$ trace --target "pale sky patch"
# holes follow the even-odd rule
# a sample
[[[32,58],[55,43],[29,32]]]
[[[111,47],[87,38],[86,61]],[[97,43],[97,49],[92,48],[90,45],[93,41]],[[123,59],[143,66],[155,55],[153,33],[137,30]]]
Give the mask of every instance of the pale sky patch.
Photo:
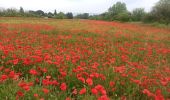
[[[21,6],[26,10],[39,10],[39,9],[44,11],[46,12],[50,12],[48,11],[54,12],[54,9],[56,9],[58,13],[59,12],[61,11],[67,13],[65,12],[82,13],[86,13],[84,12],[92,13],[96,14],[106,12],[109,7],[110,7],[118,1],[125,2],[127,7],[129,11],[131,11],[135,8],[136,8],[140,7],[145,8],[146,11],[149,11],[154,4],[160,0],[0,0],[0,7],[3,8],[15,8],[19,9],[20,5]]]

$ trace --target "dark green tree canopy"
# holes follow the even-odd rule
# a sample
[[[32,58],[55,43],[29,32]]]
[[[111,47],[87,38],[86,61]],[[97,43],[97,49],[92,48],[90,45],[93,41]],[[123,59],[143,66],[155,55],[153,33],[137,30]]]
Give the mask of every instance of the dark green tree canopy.
[[[48,15],[47,13],[48,18],[51,18],[55,15],[53,13],[49,12],[48,11]]]
[[[117,2],[117,3],[113,5],[113,6],[108,9],[108,11],[112,16],[117,15],[120,13],[124,13],[127,12],[126,4],[121,2]]]
[[[62,19],[66,18],[65,14],[62,12],[60,12],[54,17],[58,19]]]
[[[156,18],[154,19],[161,21],[159,22],[168,23],[166,24],[170,23],[170,0],[160,0],[153,8],[151,12],[151,14]]]
[[[77,18],[84,19],[88,19],[89,17],[89,13],[82,13],[84,14],[79,14],[75,17]]]
[[[44,16],[46,14],[41,10],[37,10],[35,13],[40,16]]]
[[[70,12],[69,11],[66,15],[67,18],[69,19],[73,19],[73,14]]]
[[[19,11],[20,13],[24,13],[24,10],[21,6]]]
[[[146,13],[144,9],[145,8],[137,8],[133,10],[132,13],[132,19],[135,21],[141,21],[143,17],[144,17]]]
[[[57,12],[55,8],[54,15],[57,15]]]

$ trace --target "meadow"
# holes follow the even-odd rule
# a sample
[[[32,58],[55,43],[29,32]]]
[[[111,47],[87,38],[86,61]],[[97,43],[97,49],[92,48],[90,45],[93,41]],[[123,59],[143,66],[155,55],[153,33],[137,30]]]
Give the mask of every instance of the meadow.
[[[80,20],[76,19],[70,20],[65,19],[63,20],[36,18],[8,18],[0,17],[0,100],[170,100],[170,29],[166,28],[161,28],[145,25],[141,25],[129,23],[110,22],[90,20]]]

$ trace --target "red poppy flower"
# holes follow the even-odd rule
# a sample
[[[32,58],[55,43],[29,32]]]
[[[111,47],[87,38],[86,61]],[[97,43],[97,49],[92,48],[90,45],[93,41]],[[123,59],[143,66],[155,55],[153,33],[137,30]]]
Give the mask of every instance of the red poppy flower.
[[[7,75],[1,75],[0,80],[4,81],[9,77]]]
[[[79,93],[80,94],[85,94],[86,92],[86,88],[84,88],[80,90]]]
[[[91,78],[87,78],[86,80],[87,84],[91,86],[92,84],[93,86],[93,80]]]
[[[19,97],[23,97],[24,95],[24,93],[20,91],[18,91],[17,94]]]
[[[143,92],[145,95],[146,93],[148,97],[153,96],[155,95],[148,90],[149,89],[144,89]]]
[[[92,88],[94,89],[91,89],[92,94],[94,94],[94,95],[98,94],[98,92],[96,88]]]
[[[64,91],[67,89],[66,83],[62,83],[60,86],[60,88],[63,92]]]
[[[45,88],[44,88],[41,90],[45,93],[43,94],[48,94],[49,92],[49,90]]]
[[[38,74],[36,70],[34,69],[32,69],[28,72],[33,75],[37,75]]]

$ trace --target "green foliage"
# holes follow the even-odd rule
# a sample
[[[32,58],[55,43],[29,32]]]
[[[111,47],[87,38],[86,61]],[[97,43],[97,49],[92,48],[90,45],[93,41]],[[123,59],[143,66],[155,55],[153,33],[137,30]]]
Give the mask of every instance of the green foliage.
[[[113,6],[108,9],[109,14],[112,16],[118,15],[118,14],[127,12],[126,4],[121,2],[117,2],[117,3],[113,5]]]
[[[54,16],[57,15],[57,11],[55,9],[54,14]]]
[[[117,3],[113,5],[113,6],[108,9],[108,10],[109,11],[104,13],[99,15],[100,16],[95,16],[94,19],[103,20],[107,20],[111,21],[116,20],[120,21],[125,22],[130,20],[130,13],[129,15],[128,11],[126,7],[126,4],[121,2],[117,2]],[[91,18],[93,18],[92,16]]]
[[[137,8],[135,9],[131,12],[128,11],[125,3],[121,2],[118,2],[114,4],[108,10],[108,11],[98,15],[91,15],[90,17],[89,13],[85,13],[79,14],[76,16],[74,18],[83,19],[101,20],[111,21],[115,20],[124,22],[131,21],[142,21],[146,23],[152,23],[157,22],[161,24],[166,24],[167,26],[170,22],[170,0],[159,0],[161,1],[157,2],[150,12],[146,13],[144,10],[144,8]],[[66,14],[62,12],[58,13],[57,14],[57,10],[54,10],[54,14],[50,12],[46,13],[41,10],[33,11],[24,11],[24,10],[21,6],[19,10],[13,8],[3,9],[1,7],[0,12],[0,16],[7,17],[44,17],[60,19],[73,19],[73,18],[73,14],[70,12],[66,13]]]
[[[73,19],[73,14],[70,12],[69,11],[66,15],[67,18],[69,19]]]
[[[12,8],[8,8],[7,10],[3,10],[4,14],[3,16],[9,16],[10,17],[19,16],[18,11],[16,9]]]
[[[161,1],[157,2],[157,4],[153,7],[151,12],[145,16],[144,21],[145,22],[156,22],[163,23],[168,25],[170,22],[170,1],[168,0],[159,0]]]
[[[151,13],[153,13],[154,17],[155,15],[156,20],[160,21],[158,22],[169,24],[170,22],[170,0],[160,0],[153,8],[153,9]]]
[[[128,22],[130,19],[130,14],[129,14],[125,12],[124,13],[120,13],[114,17],[114,19],[120,21],[124,22]]]
[[[54,14],[50,12],[47,14],[48,18],[52,18],[54,15]]]
[[[137,8],[133,10],[132,13],[132,20],[135,21],[141,21],[146,14],[145,10],[143,9],[145,8]]]
[[[89,13],[82,13],[84,14],[79,14],[74,18],[83,19],[88,19],[89,17]]]
[[[38,10],[34,13],[40,16],[44,16],[45,14],[42,10]]]
[[[155,17],[150,13],[148,13],[143,17],[142,21],[146,23],[154,22],[155,21]]]
[[[62,12],[61,12],[57,14],[57,12],[55,9],[54,13],[48,12],[49,13],[45,13],[45,12],[41,10],[33,11],[34,10],[24,11],[24,10],[21,6],[19,10],[12,8],[4,9],[0,9],[0,16],[7,17],[45,17],[50,18],[65,19],[65,18],[72,19],[73,18],[73,14],[70,12],[66,14],[68,15],[66,15]]]
[[[24,10],[21,6],[19,11],[22,15],[24,12]]]
[[[54,16],[54,18],[61,19],[65,19],[66,17],[64,13],[63,12],[59,12],[58,14]]]

